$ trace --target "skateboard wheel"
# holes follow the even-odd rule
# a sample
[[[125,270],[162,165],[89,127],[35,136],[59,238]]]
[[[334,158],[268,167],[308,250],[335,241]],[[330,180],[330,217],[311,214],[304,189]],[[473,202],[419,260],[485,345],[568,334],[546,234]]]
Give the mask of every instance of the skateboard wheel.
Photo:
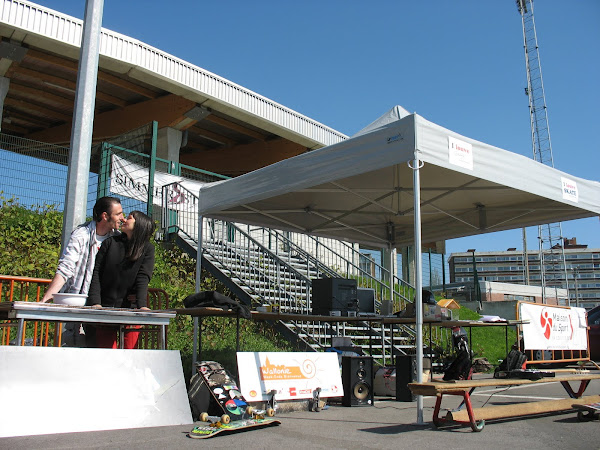
[[[221,416],[221,423],[225,424],[229,424],[231,420],[229,415],[225,414]]]
[[[208,413],[204,412],[202,413],[201,413],[199,417],[200,421],[205,422],[207,422],[209,417]]]
[[[251,416],[253,414],[254,410],[255,409],[251,406],[248,406],[246,409],[246,414],[250,415]]]
[[[275,412],[273,408],[267,408],[266,411],[266,415],[269,417],[273,417],[275,414]]]

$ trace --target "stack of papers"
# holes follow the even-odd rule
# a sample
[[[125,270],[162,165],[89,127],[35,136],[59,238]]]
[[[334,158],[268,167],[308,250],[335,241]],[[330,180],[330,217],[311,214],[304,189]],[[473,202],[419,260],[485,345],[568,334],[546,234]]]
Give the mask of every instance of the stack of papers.
[[[507,320],[496,315],[483,315],[480,319],[481,322],[491,323],[498,322],[507,322]]]

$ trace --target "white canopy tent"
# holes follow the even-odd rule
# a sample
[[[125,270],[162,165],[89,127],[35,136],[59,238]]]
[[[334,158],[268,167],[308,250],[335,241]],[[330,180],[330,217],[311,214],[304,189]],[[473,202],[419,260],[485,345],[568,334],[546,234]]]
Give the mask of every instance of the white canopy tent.
[[[355,136],[343,142],[297,156],[232,179],[204,185],[199,192],[200,226],[203,216],[334,238],[382,248],[415,246],[415,280],[417,296],[417,374],[422,374],[421,240],[429,242],[515,228],[600,215],[600,183],[575,177],[539,163],[531,159],[460,135],[397,106]],[[422,398],[418,397],[418,422],[422,422]]]

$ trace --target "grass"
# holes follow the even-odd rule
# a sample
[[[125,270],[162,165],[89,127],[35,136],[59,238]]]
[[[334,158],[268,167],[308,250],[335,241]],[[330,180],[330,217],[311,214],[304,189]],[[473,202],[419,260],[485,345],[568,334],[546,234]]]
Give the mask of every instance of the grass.
[[[470,346],[474,353],[474,357],[484,357],[492,364],[496,366],[504,359],[510,350],[511,346],[516,342],[516,332],[512,327],[500,326],[490,326],[488,327],[473,327],[469,330],[467,330]],[[478,320],[481,316],[476,312],[462,306],[459,311],[459,318],[462,320]]]

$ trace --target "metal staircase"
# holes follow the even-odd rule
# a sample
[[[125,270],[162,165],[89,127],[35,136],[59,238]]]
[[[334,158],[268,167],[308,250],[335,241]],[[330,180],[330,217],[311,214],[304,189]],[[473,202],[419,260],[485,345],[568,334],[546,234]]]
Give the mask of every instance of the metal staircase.
[[[204,218],[202,233],[202,266],[226,286],[243,302],[253,308],[262,305],[277,305],[282,313],[309,315],[312,311],[311,300],[312,279],[323,277],[355,277],[360,286],[374,288],[379,299],[392,300],[395,310],[403,309],[413,296],[413,287],[394,276],[394,289],[385,280],[390,278],[384,268],[375,264],[371,274],[361,267],[361,258],[365,257],[352,245],[305,235],[255,227]],[[415,327],[371,325],[365,320],[352,325],[307,321],[281,321],[273,324],[286,338],[303,348],[315,351],[331,347],[331,337],[350,336],[354,344],[384,364],[394,354],[413,353]],[[163,186],[161,227],[168,238],[174,241],[193,257],[197,257],[198,235],[197,196],[180,185],[174,184]],[[187,200],[185,208],[168,201],[183,192]]]

